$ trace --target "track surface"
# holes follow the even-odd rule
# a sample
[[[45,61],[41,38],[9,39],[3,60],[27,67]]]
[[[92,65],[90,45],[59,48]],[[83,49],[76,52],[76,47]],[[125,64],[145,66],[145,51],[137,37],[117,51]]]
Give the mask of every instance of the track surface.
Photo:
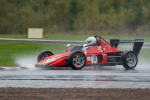
[[[48,88],[46,87],[53,88],[150,88],[150,67],[148,64],[142,65],[144,64],[140,64],[134,69],[136,70],[126,70],[121,66],[93,66],[85,67],[81,70],[73,70],[70,68],[61,68],[41,69],[35,69],[37,68],[28,69],[17,67],[0,67],[0,87],[23,87],[42,88]]]

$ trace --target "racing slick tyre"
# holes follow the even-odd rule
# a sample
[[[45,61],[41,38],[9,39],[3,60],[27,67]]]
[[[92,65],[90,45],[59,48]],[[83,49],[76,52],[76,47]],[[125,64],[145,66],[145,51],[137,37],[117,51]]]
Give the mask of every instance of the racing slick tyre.
[[[74,51],[76,52],[72,52],[69,56],[68,59],[68,63],[71,67],[71,68],[75,70],[79,70],[83,68],[84,67],[86,62],[86,58],[83,52],[79,51]]]
[[[51,51],[42,51],[38,56],[37,60],[38,62],[46,58],[46,57],[54,55]]]
[[[136,66],[138,62],[138,59],[136,54],[132,51],[125,51],[124,53],[123,51],[122,58],[122,63],[124,67],[124,68],[129,69],[134,69]]]

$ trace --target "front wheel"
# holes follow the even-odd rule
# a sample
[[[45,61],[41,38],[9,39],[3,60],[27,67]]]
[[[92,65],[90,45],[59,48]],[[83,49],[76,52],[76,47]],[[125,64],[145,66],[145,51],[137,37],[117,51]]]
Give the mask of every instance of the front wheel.
[[[46,58],[46,57],[54,55],[51,51],[42,51],[38,56],[37,60],[38,62]]]
[[[124,53],[123,51],[122,58],[122,63],[124,67],[124,68],[129,69],[134,69],[136,66],[138,62],[138,59],[136,54],[132,51],[125,51]]]
[[[83,68],[84,67],[86,62],[86,58],[83,52],[79,51],[74,51],[76,52],[72,52],[68,58],[68,63],[71,67],[71,68],[75,70],[79,70]]]

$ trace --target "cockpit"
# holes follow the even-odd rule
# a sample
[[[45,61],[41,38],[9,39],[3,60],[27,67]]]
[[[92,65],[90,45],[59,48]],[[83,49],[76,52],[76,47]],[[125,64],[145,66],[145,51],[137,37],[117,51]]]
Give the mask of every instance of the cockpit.
[[[111,40],[110,43],[102,38],[101,36],[95,35],[97,36],[92,36],[87,38],[84,43],[83,45],[74,45],[74,46],[70,44],[67,45],[67,51],[66,49],[67,53],[69,51],[78,51],[85,50],[86,51],[88,49],[93,46],[99,46],[103,48],[104,50],[104,51],[107,50],[105,49],[110,50],[111,47],[115,47],[115,49],[118,45],[118,41],[118,40],[113,41],[115,40]],[[114,42],[116,42],[117,41],[117,43]],[[106,47],[104,48],[102,47]]]
[[[69,51],[80,51],[84,49],[82,48],[87,48],[92,46],[96,46],[97,45],[97,41],[96,37],[91,37],[93,36],[89,37],[86,39],[84,44],[80,46],[78,46],[76,45],[71,48],[72,45],[70,44],[68,44],[66,48],[68,52]]]

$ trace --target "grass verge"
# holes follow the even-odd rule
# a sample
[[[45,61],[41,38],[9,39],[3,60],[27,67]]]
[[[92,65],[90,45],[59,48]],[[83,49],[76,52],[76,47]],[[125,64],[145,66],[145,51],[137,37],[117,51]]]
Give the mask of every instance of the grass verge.
[[[0,66],[16,66],[15,62],[14,64],[14,60],[17,54],[18,55],[20,56],[25,55],[38,55],[41,51],[46,50],[50,50],[56,54],[56,53],[60,53],[65,52],[65,45],[53,44],[41,44],[25,43],[14,43],[4,42],[0,42]]]

